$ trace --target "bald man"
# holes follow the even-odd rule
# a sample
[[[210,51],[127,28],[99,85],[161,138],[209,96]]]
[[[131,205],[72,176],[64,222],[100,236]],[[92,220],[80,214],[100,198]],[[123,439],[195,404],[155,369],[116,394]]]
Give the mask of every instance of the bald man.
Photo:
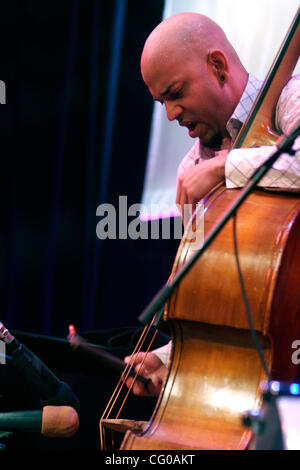
[[[170,121],[177,120],[180,126],[186,127],[191,138],[195,139],[195,144],[179,166],[177,177],[177,202],[183,210],[185,204],[195,205],[207,192],[220,182],[225,181],[227,187],[241,187],[257,167],[274,152],[275,148],[269,146],[251,149],[230,150],[231,145],[248,114],[262,84],[259,80],[245,70],[236,52],[219,26],[209,18],[195,13],[181,13],[166,19],[155,28],[146,41],[141,58],[141,74],[153,98],[165,106],[167,116]],[[295,76],[284,89],[278,102],[275,121],[279,132],[287,134],[300,120],[300,76]],[[300,189],[300,151],[293,157],[287,154],[282,155],[261,182],[262,186],[289,189]],[[140,372],[149,376],[152,380],[147,391],[141,384],[135,384],[133,392],[141,395],[158,394],[166,375],[169,345],[149,354]],[[133,356],[134,363],[138,366],[144,358],[144,352]]]
[[[256,168],[273,152],[274,148],[265,147],[260,150],[237,150],[229,152],[230,147],[241,125],[245,120],[262,83],[246,71],[234,49],[219,26],[209,18],[195,13],[181,13],[166,19],[155,28],[146,41],[141,60],[141,70],[143,78],[154,99],[164,104],[169,121],[177,120],[180,126],[186,127],[190,136],[196,140],[194,145],[179,167],[177,178],[177,203],[182,206],[186,203],[196,204],[207,192],[219,182],[225,179],[227,187],[242,187],[255,168]],[[285,155],[260,183],[265,187],[300,188],[300,168],[299,155],[295,158]],[[300,120],[299,76],[289,85],[294,91],[279,101],[276,124],[280,133],[287,133]],[[286,119],[286,107],[290,110],[288,119]]]

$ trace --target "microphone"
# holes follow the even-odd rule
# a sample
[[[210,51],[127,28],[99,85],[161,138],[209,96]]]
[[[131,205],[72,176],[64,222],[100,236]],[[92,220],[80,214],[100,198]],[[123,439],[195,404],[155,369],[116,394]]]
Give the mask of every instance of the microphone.
[[[6,345],[6,351],[12,359],[10,363],[22,377],[33,385],[39,394],[42,407],[43,406],[51,405],[58,406],[67,405],[79,410],[79,400],[67,383],[60,381],[52,371],[28,348],[24,345],[18,342],[16,338],[7,330],[0,321],[0,338]]]
[[[20,411],[8,412],[0,412],[0,427],[1,431],[39,432],[46,437],[66,438],[74,435],[79,427],[79,421],[77,412],[72,407],[66,406],[46,406],[41,410]]]

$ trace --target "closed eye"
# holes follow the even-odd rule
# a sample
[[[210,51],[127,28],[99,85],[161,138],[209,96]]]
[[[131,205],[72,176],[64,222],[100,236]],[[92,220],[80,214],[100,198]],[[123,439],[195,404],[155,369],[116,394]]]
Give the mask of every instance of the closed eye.
[[[180,89],[173,92],[170,92],[166,98],[166,99],[171,100],[176,100],[182,98],[183,90],[183,88],[180,88]]]
[[[178,99],[182,98],[183,94],[183,87],[182,87],[177,90],[172,91],[171,87],[172,86],[168,87],[166,91],[161,94],[162,99],[155,99],[154,97],[154,101],[156,101],[163,105],[165,101],[174,101]]]

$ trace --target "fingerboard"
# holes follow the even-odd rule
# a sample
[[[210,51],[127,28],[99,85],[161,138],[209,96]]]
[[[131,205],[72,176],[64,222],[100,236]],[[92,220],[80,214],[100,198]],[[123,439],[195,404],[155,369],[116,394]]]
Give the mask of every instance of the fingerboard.
[[[245,122],[241,128],[237,136],[232,148],[245,148],[263,145],[270,145],[274,143],[280,135],[275,126],[275,113],[277,102],[282,90],[291,78],[300,54],[300,26],[299,22],[300,16],[300,10],[299,8],[265,79],[261,89],[253,105]]]

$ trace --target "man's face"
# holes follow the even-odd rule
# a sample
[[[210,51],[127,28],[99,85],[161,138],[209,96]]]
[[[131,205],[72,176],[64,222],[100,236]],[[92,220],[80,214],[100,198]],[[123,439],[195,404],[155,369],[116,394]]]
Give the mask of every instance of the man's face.
[[[200,61],[192,57],[179,61],[177,60],[175,55],[163,61],[152,60],[152,63],[142,62],[142,72],[144,80],[148,87],[154,99],[159,101],[165,105],[167,116],[170,121],[177,120],[181,126],[187,127],[189,135],[193,138],[200,137],[202,143],[214,147],[218,147],[222,138],[226,133],[226,122],[230,116],[229,107],[223,89],[215,75],[208,64],[204,64],[200,67]]]

